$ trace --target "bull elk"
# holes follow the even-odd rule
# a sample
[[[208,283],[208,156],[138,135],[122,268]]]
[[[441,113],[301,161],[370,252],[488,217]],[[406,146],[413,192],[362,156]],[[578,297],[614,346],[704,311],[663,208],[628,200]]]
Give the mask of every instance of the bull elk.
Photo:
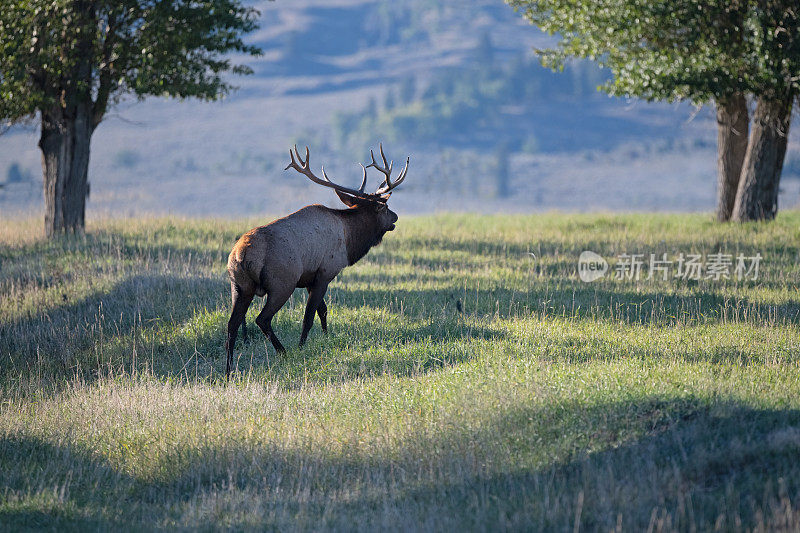
[[[267,225],[252,229],[240,237],[229,255],[227,269],[231,284],[232,310],[227,328],[226,351],[226,377],[230,374],[238,329],[241,324],[246,339],[245,315],[254,296],[266,297],[266,302],[255,322],[279,354],[286,351],[272,328],[271,321],[296,288],[307,288],[308,297],[299,344],[303,345],[318,313],[323,332],[327,333],[327,307],[323,299],[329,284],[342,269],[357,262],[374,246],[380,243],[385,233],[394,230],[398,216],[388,208],[387,201],[395,188],[406,178],[410,157],[396,180],[390,179],[394,163],[388,161],[380,145],[381,165],[371,150],[372,162],[366,166],[362,165],[363,177],[359,190],[332,183],[322,167],[322,179],[311,171],[308,146],[303,160],[296,146],[290,152],[291,161],[284,171],[292,168],[316,183],[333,189],[348,209],[333,209],[320,205],[310,205]],[[385,176],[375,193],[366,193],[367,171],[372,166]]]

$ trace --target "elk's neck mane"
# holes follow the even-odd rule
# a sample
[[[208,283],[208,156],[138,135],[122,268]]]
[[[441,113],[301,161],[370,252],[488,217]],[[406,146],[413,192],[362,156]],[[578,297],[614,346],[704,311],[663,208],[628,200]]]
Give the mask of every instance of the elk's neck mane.
[[[380,243],[385,232],[380,230],[378,227],[377,215],[370,209],[361,209],[359,207],[347,209],[333,211],[341,217],[345,225],[346,231],[346,243],[348,262],[351,266],[362,258],[372,247]]]

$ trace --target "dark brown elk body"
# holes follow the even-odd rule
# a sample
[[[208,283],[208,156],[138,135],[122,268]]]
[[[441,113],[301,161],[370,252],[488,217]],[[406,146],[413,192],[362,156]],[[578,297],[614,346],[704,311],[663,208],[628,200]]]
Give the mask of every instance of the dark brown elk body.
[[[231,372],[234,346],[240,324],[246,339],[245,314],[254,296],[266,296],[266,302],[255,322],[279,353],[286,351],[271,326],[272,318],[291,296],[295,288],[306,288],[309,294],[300,340],[302,347],[313,324],[315,313],[319,315],[323,331],[327,332],[327,307],[323,299],[329,284],[342,269],[353,264],[365,255],[370,248],[380,243],[385,233],[394,229],[398,216],[385,205],[392,189],[401,183],[407,173],[408,163],[396,181],[390,179],[392,164],[387,162],[381,147],[382,167],[374,159],[368,167],[375,167],[386,176],[376,193],[365,193],[366,167],[360,189],[352,189],[332,183],[323,172],[323,180],[310,171],[308,148],[304,162],[295,148],[289,168],[294,168],[317,183],[333,188],[340,198],[350,208],[337,210],[320,205],[311,205],[267,225],[252,229],[238,240],[229,256],[228,265],[233,307],[227,330],[226,349],[226,375]]]

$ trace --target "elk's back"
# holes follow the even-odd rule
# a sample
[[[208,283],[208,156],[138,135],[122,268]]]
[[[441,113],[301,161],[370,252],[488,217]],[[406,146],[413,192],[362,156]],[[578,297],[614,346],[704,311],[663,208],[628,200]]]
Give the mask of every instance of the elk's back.
[[[304,208],[286,217],[277,220],[265,226],[257,227],[242,235],[233,248],[228,258],[228,274],[232,281],[248,292],[252,291],[261,296],[276,286],[289,287],[308,286],[318,275],[329,281],[348,265],[344,223],[333,211],[323,206],[313,205]]]

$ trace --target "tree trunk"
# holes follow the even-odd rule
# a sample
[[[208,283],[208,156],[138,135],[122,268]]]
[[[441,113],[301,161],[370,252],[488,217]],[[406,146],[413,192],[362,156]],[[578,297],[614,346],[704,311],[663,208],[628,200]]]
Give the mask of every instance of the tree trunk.
[[[719,222],[727,222],[731,217],[734,206],[742,169],[747,149],[748,141],[749,118],[746,99],[743,94],[738,93],[733,96],[717,103],[718,140],[718,179],[717,202],[717,218]]]
[[[66,63],[59,83],[50,96],[53,103],[41,110],[41,134],[39,144],[42,153],[43,181],[45,201],[45,232],[49,236],[65,233],[83,233],[85,226],[85,204],[89,191],[87,178],[91,136],[99,120],[92,100],[94,40],[98,23],[96,2],[89,0],[73,0],[67,10],[69,22],[62,32],[63,47],[72,49],[74,60]]]
[[[792,106],[793,104],[790,100],[784,133],[777,139],[777,149],[774,186],[772,189],[772,202],[775,207],[775,214],[777,214],[778,204],[779,185],[788,144],[788,139],[791,122]]]
[[[759,98],[755,112],[749,141],[732,216],[733,220],[741,222],[752,220],[771,220],[776,216],[778,207],[778,190],[790,125],[793,97],[789,95],[785,97],[772,99]]]
[[[45,203],[45,231],[48,236],[65,233],[82,233],[85,226],[85,206],[89,191],[87,179],[91,138],[94,128],[88,106],[82,104],[74,107],[74,113],[66,114],[61,107],[42,114],[41,135],[39,145],[42,152],[43,179]]]

